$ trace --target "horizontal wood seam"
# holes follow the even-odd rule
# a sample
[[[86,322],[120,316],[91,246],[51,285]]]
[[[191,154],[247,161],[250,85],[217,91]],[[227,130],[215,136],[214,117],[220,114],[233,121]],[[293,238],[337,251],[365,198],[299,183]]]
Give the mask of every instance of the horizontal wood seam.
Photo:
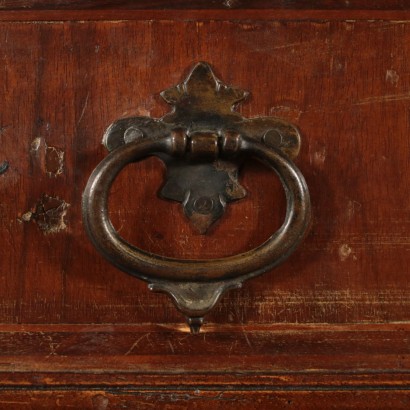
[[[133,20],[159,20],[182,21],[220,20],[233,21],[250,21],[254,22],[270,20],[313,21],[321,21],[334,20],[338,21],[353,20],[394,20],[405,21],[410,19],[410,10],[295,10],[273,9],[266,9],[262,10],[53,10],[31,11],[0,11],[0,21],[19,22],[42,22],[65,21],[98,21],[103,20],[112,22],[122,20],[126,21]]]
[[[383,332],[410,331],[410,322],[405,321],[403,322],[359,323],[343,324],[321,323],[288,323],[260,324],[256,323],[240,325],[206,323],[202,333],[207,333],[266,332],[281,332],[305,332],[319,333],[326,332]],[[189,333],[189,329],[185,324],[177,323],[155,324],[87,324],[12,324],[4,323],[0,325],[0,333],[37,332],[92,332],[107,332],[111,333],[120,332],[143,332],[147,331],[157,333],[168,332]]]

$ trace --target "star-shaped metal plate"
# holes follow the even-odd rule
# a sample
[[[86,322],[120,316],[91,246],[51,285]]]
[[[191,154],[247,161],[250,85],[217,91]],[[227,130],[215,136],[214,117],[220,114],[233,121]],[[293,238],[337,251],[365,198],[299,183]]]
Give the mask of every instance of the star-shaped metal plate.
[[[298,131],[294,126],[282,120],[273,117],[243,118],[234,108],[248,96],[248,92],[235,87],[226,85],[216,78],[210,66],[202,62],[197,64],[183,82],[166,90],[161,93],[162,98],[173,107],[172,111],[159,120],[148,117],[135,117],[118,120],[109,127],[104,136],[103,143],[111,151],[121,145],[145,138],[158,138],[176,130],[184,132],[189,139],[194,140],[199,134],[202,142],[208,138],[211,146],[223,132],[233,132],[254,138],[282,151],[292,158],[299,152],[300,138]],[[189,152],[182,158],[176,158],[157,153],[167,166],[166,180],[160,192],[161,197],[182,203],[184,212],[198,232],[205,234],[209,228],[213,224],[223,215],[228,203],[246,197],[246,189],[237,181],[241,159],[226,161],[220,158],[194,155]]]

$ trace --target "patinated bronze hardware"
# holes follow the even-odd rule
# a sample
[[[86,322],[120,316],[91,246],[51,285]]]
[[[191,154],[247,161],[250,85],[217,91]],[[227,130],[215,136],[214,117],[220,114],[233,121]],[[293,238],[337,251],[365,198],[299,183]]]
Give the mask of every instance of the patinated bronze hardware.
[[[268,271],[282,262],[292,253],[302,240],[308,228],[311,212],[309,194],[304,178],[291,159],[299,153],[300,135],[294,126],[284,121],[272,117],[244,118],[234,111],[233,107],[246,97],[247,93],[239,89],[224,85],[216,78],[208,64],[198,63],[185,82],[162,93],[163,98],[174,107],[174,111],[161,119],[139,117],[120,119],[110,126],[104,135],[103,142],[111,153],[99,164],[91,175],[83,195],[83,217],[86,230],[96,249],[116,267],[149,283],[149,290],[165,292],[171,296],[179,310],[186,316],[192,332],[198,332],[203,322],[204,315],[211,310],[226,290],[240,287],[245,280]],[[155,154],[167,164],[167,180],[160,193],[162,197],[182,202],[185,214],[199,231],[204,234],[210,225],[223,215],[227,203],[244,197],[247,193],[237,180],[238,167],[245,156],[253,156],[263,161],[277,173],[285,189],[287,200],[287,209],[284,224],[266,242],[251,251],[229,257],[210,260],[179,260],[149,253],[133,246],[120,237],[109,220],[107,206],[109,189],[119,172],[129,163],[140,160]]]

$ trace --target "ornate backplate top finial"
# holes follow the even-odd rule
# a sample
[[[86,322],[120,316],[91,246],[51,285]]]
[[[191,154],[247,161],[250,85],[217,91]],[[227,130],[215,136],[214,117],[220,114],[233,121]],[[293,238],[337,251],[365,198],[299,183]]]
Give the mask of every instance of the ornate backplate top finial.
[[[216,78],[212,70],[208,64],[201,62],[196,65],[185,81],[162,92],[161,95],[165,101],[174,107],[174,111],[166,115],[162,120],[168,122],[185,122],[188,115],[193,121],[205,122],[210,116],[214,122],[218,117],[221,119],[229,117],[240,120],[243,118],[239,114],[234,111],[235,106],[249,95],[247,91],[226,85]]]

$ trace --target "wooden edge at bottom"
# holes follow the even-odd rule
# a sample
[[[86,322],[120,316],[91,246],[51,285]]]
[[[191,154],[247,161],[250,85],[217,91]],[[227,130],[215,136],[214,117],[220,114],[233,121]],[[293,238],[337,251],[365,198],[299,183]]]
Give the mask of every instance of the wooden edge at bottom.
[[[156,325],[0,325],[0,388],[9,390],[17,387],[46,388],[67,388],[71,386],[81,389],[100,388],[115,385],[122,388],[155,389],[171,388],[175,390],[200,386],[204,390],[254,389],[271,390],[306,390],[319,388],[326,390],[383,388],[388,390],[410,388],[410,324],[303,325],[293,324],[233,326],[208,326],[207,331],[198,335],[190,335],[185,327],[170,324],[166,326]]]
[[[393,391],[378,390],[368,391],[280,391],[272,393],[261,391],[212,391],[212,392],[196,389],[192,391],[165,391],[157,392],[153,391],[141,392],[95,390],[91,391],[78,391],[74,390],[62,391],[46,391],[14,390],[0,393],[0,408],[19,409],[23,408],[38,409],[70,408],[83,409],[96,409],[100,410],[125,408],[130,409],[161,409],[172,410],[193,409],[220,410],[233,409],[237,410],[290,409],[364,409],[408,409],[410,404],[410,395],[408,391],[397,390]]]

